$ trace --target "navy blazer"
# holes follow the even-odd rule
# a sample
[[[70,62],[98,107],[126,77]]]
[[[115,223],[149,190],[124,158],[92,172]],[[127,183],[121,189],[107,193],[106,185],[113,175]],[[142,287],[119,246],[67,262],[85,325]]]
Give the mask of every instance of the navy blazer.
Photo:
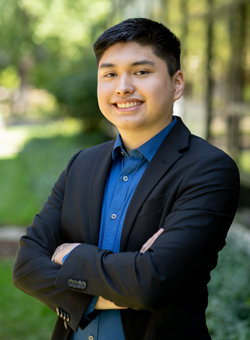
[[[178,121],[157,152],[144,173],[130,202],[125,219],[120,244],[120,253],[114,254],[108,250],[103,250],[97,247],[99,234],[102,200],[106,179],[112,163],[111,155],[114,141],[109,142],[81,151],[73,157],[55,184],[50,196],[39,214],[35,216],[33,223],[27,230],[27,234],[21,238],[13,273],[13,282],[18,288],[40,300],[59,315],[52,337],[53,340],[68,339],[70,329],[77,330],[78,326],[85,327],[88,321],[82,317],[93,295],[102,296],[118,305],[131,307],[120,311],[126,340],[152,340],[156,339],[183,340],[207,340],[211,339],[206,326],[205,311],[207,304],[207,284],[210,279],[210,272],[216,266],[218,253],[223,248],[228,230],[232,222],[237,208],[239,192],[239,175],[236,165],[229,156],[200,138],[191,134],[179,117]],[[64,242],[78,242],[83,244],[73,250],[62,266],[52,263],[50,259],[56,247]],[[139,252],[143,244],[161,227],[165,230],[145,254]]]

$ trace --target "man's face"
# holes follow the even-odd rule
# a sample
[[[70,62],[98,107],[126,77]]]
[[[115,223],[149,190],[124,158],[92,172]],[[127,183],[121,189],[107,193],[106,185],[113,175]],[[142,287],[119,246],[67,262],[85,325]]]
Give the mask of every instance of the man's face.
[[[180,70],[171,78],[168,72],[166,62],[155,55],[151,46],[142,46],[134,42],[128,43],[117,43],[106,50],[100,60],[98,68],[98,100],[100,109],[105,117],[117,127],[122,136],[129,131],[130,136],[133,132],[143,134],[148,139],[158,133],[172,121],[173,102],[177,99],[179,99],[183,91],[183,77]]]

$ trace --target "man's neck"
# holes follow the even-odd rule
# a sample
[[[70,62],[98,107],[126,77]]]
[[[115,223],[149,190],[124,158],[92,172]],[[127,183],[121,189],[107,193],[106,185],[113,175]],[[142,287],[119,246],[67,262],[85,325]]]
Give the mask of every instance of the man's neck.
[[[144,131],[132,130],[119,130],[123,143],[124,147],[128,154],[130,154],[130,151],[138,148],[145,143],[155,136],[167,126],[171,123],[172,119],[167,125],[162,127],[162,129],[158,129],[152,130],[152,128],[148,131],[142,130]]]

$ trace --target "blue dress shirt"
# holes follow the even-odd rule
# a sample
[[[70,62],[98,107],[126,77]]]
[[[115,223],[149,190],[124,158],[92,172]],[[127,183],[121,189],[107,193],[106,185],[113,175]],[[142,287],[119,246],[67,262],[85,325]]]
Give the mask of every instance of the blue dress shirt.
[[[137,149],[131,150],[130,155],[124,150],[121,137],[118,134],[112,153],[113,162],[110,173],[106,181],[105,190],[103,200],[99,241],[99,247],[103,249],[108,249],[116,253],[119,252],[121,234],[124,221],[128,206],[136,188],[146,168],[160,146],[177,121],[174,116],[173,122],[155,136]],[[104,310],[83,330],[79,328],[76,334],[72,332],[71,339],[76,340],[108,340],[112,339],[121,340],[125,340],[123,332],[119,310]],[[93,311],[98,297],[94,297],[90,303],[85,313],[86,318]]]

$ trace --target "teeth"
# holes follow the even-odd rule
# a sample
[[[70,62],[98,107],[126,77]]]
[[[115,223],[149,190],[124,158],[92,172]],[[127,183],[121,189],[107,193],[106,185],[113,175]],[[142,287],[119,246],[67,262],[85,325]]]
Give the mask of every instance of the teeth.
[[[125,103],[117,103],[117,106],[120,108],[127,108],[137,106],[141,104],[141,102],[129,102]]]

